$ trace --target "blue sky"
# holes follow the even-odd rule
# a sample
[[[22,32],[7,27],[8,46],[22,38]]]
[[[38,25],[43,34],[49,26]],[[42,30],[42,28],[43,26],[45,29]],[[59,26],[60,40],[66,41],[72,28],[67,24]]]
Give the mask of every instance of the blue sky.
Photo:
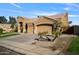
[[[0,16],[6,16],[8,19],[8,16],[16,16],[14,17],[19,16],[24,16],[30,18],[34,18],[38,16],[47,15],[45,16],[50,15],[52,15],[61,13],[68,12],[69,14],[69,21],[72,21],[72,25],[79,25],[79,4],[77,3],[69,3],[71,4],[67,3],[34,3],[36,4],[32,3],[15,3],[17,4],[13,3],[0,3]]]

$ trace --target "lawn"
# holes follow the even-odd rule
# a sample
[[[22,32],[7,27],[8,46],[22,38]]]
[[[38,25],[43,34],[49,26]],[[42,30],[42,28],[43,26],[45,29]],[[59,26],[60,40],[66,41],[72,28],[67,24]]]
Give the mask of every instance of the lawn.
[[[74,37],[73,40],[70,45],[68,51],[69,52],[72,54],[79,54],[79,35],[78,37]]]
[[[14,32],[8,32],[4,33],[0,33],[0,38],[8,37],[11,36],[18,35],[18,33]]]

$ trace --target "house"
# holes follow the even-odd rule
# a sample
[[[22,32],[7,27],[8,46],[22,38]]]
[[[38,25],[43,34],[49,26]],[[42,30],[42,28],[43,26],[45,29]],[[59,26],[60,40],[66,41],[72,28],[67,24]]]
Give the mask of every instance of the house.
[[[68,17],[68,13],[62,13],[64,14],[60,14],[48,16],[39,16],[36,18],[32,19],[23,17],[19,17],[17,20],[18,26],[18,30],[17,28],[18,32],[22,33],[20,32],[24,33],[27,32],[25,33],[30,33],[37,34],[43,32],[48,32],[48,34],[52,34],[53,30],[53,26],[55,21],[61,22],[62,32],[67,30],[69,26]]]

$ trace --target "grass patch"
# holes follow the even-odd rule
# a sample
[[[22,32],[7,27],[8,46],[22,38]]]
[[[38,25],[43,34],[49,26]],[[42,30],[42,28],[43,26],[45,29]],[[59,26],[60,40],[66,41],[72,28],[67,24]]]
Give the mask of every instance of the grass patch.
[[[77,37],[72,38],[73,40],[70,45],[68,49],[68,53],[69,52],[73,54],[79,54],[79,36]]]
[[[0,34],[0,38],[9,37],[9,36],[20,35],[18,33],[14,32],[5,32],[7,33],[2,33]]]

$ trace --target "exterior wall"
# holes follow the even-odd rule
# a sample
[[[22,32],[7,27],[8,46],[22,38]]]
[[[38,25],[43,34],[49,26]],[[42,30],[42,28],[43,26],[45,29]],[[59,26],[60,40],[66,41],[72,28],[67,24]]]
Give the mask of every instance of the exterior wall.
[[[37,34],[43,32],[48,32],[49,35],[53,34],[52,33],[52,26],[49,26],[49,24],[53,24],[54,23],[50,20],[42,17],[39,17],[36,22],[35,24],[40,26],[37,26]],[[39,25],[41,24],[48,24],[46,25]]]
[[[27,24],[28,25],[27,31],[28,33],[35,33],[38,34],[39,32],[48,32],[48,34],[51,34],[53,29],[52,29],[52,26],[48,26],[48,25],[40,25],[40,26],[36,26],[40,24],[54,24],[54,22],[52,21],[53,20],[53,17],[51,18],[51,20],[49,20],[49,18],[39,17],[39,18],[37,18],[36,20],[30,20],[25,18],[19,18],[17,21],[18,22],[18,32],[22,31],[20,30],[20,25],[19,22],[22,22],[23,23],[23,26],[22,27],[23,27],[23,32],[25,32],[26,31],[25,24]],[[68,23],[68,14],[67,13],[63,14],[61,17],[56,18],[56,19],[59,19],[57,20],[58,22],[62,22],[61,27],[62,27],[62,32],[68,29],[69,26],[69,23]],[[34,23],[34,26],[33,26]],[[55,16],[56,17],[56,16]],[[55,19],[55,18],[54,18]]]
[[[17,19],[18,26],[18,30],[19,34],[21,31],[21,27],[23,30],[22,32],[26,32],[26,27],[25,29],[26,22],[26,18],[21,17]],[[22,26],[19,25],[21,25],[20,22],[22,22]]]
[[[11,24],[0,24],[0,29],[1,27],[4,31],[5,29],[5,32],[9,32],[13,29],[10,28]]]
[[[24,33],[28,32],[29,33],[33,33],[32,30],[33,32],[32,26],[30,27],[31,22],[32,24],[32,20],[28,19],[27,19],[24,17],[20,17],[17,19],[18,27],[18,31],[20,34],[21,30],[20,28],[22,27],[23,31],[21,32]],[[20,21],[21,22],[23,23],[21,27],[20,25]],[[28,26],[27,30],[26,28],[26,23]]]
[[[21,32],[20,28],[20,24],[18,22],[18,29],[17,30],[19,34]]]
[[[28,30],[27,28],[28,32],[29,33],[33,33],[34,29],[32,24],[28,24]]]
[[[63,27],[63,31],[66,31],[68,29],[69,25],[68,18],[68,14],[66,12],[65,16],[64,14],[60,21],[62,22],[62,25],[61,26]]]
[[[52,34],[52,26],[37,26],[37,30],[39,32],[37,33],[48,32],[49,35]]]
[[[53,22],[48,19],[42,18],[44,17],[39,17],[35,23],[36,25],[41,24],[46,24],[44,23],[49,24],[53,24]]]

